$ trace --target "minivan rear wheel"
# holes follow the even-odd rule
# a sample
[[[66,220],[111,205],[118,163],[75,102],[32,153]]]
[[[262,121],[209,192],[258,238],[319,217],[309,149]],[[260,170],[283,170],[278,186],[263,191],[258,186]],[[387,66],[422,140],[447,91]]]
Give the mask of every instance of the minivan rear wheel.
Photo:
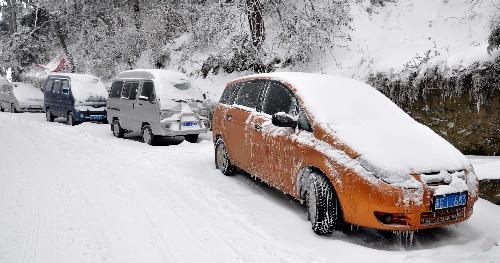
[[[327,178],[321,174],[314,172],[310,174],[308,189],[306,195],[306,203],[308,215],[310,221],[314,232],[320,235],[327,235],[332,233],[334,229],[341,227],[343,219],[339,200],[335,192]]]
[[[54,122],[54,118],[55,119],[53,115],[52,114],[48,108],[46,111],[46,120],[49,122]]]
[[[118,120],[114,120],[112,124],[112,127],[113,135],[118,138],[123,138],[124,136],[125,131],[122,129]]]
[[[184,136],[186,141],[191,142],[189,143],[194,143],[198,142],[199,135],[197,134],[189,134],[191,135],[186,135]]]
[[[149,145],[154,145],[155,139],[155,135],[154,135],[150,126],[151,125],[144,125],[142,131],[142,136],[143,142]]]
[[[234,174],[235,168],[231,163],[228,156],[227,149],[223,140],[219,138],[216,142],[215,149],[215,162],[216,168],[220,170],[224,175],[229,176]]]

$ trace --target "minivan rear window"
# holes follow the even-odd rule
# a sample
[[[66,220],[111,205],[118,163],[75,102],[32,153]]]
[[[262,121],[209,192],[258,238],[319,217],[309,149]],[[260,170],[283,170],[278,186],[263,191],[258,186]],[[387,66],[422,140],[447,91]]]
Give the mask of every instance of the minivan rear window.
[[[109,97],[112,98],[117,98],[121,97],[122,89],[123,85],[123,81],[114,81],[112,85]]]
[[[219,101],[219,103],[230,105],[234,104],[234,102],[238,94],[241,85],[240,83],[236,83],[226,88],[223,93]]]

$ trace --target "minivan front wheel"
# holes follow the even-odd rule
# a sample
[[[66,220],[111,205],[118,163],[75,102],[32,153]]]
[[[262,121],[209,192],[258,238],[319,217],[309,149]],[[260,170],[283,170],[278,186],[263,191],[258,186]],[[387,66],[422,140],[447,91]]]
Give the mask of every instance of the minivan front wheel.
[[[155,139],[155,135],[154,135],[150,126],[151,125],[144,125],[144,126],[142,130],[142,136],[143,142],[149,145],[154,145]]]
[[[67,117],[67,125],[74,126],[78,123],[75,121],[73,113],[69,113]]]
[[[51,113],[49,109],[47,109],[46,112],[46,120],[49,122],[54,122],[54,117]]]
[[[191,135],[186,135],[184,136],[186,141],[190,142],[191,143],[196,143],[198,141],[199,135],[197,134],[189,134]]]
[[[223,140],[219,138],[216,142],[215,149],[215,162],[216,168],[220,170],[224,175],[229,176],[234,174],[235,167],[231,164],[231,161],[230,161],[228,156],[227,149]]]
[[[114,120],[112,124],[112,127],[113,135],[118,138],[123,138],[125,133],[123,129],[122,129],[118,120]]]
[[[308,189],[306,195],[306,201],[308,216],[314,232],[320,235],[326,235],[331,234],[333,230],[340,227],[343,219],[340,204],[337,196],[335,192],[327,178],[321,174],[315,173],[310,173]]]

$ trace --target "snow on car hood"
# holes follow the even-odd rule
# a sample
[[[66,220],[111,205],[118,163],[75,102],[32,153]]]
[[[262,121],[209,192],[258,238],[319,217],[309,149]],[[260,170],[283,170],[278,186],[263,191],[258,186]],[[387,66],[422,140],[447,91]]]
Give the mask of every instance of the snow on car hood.
[[[347,78],[327,75],[289,72],[283,73],[260,74],[265,76],[287,82],[297,89],[297,93],[302,99],[306,107],[325,131],[330,133],[359,154],[358,160],[369,170],[389,182],[397,184],[408,180],[411,173],[419,173],[447,170],[456,170],[469,168],[470,162],[453,146],[426,126],[419,123],[413,119],[390,100],[374,88],[362,82]]]
[[[14,95],[18,102],[22,103],[43,102],[44,97],[42,91],[38,89],[33,85],[28,83],[15,82],[11,84],[13,85],[13,91]]]
[[[77,103],[94,102],[105,102],[108,96],[108,92],[103,84],[100,79],[92,75],[86,74],[75,74],[65,73],[63,76],[69,77],[71,81],[71,92],[74,98]]]

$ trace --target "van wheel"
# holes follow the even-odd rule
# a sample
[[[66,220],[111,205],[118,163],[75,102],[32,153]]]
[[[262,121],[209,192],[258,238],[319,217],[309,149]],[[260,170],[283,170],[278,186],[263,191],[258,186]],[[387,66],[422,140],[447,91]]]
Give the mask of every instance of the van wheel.
[[[330,183],[324,175],[312,172],[309,177],[309,183],[306,195],[306,203],[308,215],[310,221],[314,232],[320,235],[327,235],[332,233],[334,229],[339,228],[342,224],[342,214],[340,204],[337,196]]]
[[[229,176],[234,174],[235,168],[231,163],[231,161],[230,161],[227,153],[227,149],[223,140],[219,138],[216,142],[215,149],[215,162],[216,168],[220,170],[224,175]]]
[[[67,125],[73,126],[77,125],[77,122],[75,121],[73,113],[69,113],[67,117]]]
[[[49,122],[54,122],[54,118],[55,119],[53,115],[51,113],[49,109],[47,109],[46,112],[46,120]]]
[[[5,109],[1,106],[1,103],[0,105],[0,112],[4,112]]]
[[[112,131],[114,136],[118,138],[123,138],[124,136],[125,131],[122,129],[118,120],[114,120],[111,126]]]
[[[186,141],[191,142],[189,143],[194,143],[198,142],[199,135],[197,134],[189,134],[191,135],[186,135],[184,136]]]
[[[17,111],[14,104],[11,104],[10,112],[13,113],[17,113]]]
[[[142,129],[142,138],[143,142],[149,145],[154,145],[155,139],[155,135],[154,135],[150,126],[151,125],[144,125]]]

